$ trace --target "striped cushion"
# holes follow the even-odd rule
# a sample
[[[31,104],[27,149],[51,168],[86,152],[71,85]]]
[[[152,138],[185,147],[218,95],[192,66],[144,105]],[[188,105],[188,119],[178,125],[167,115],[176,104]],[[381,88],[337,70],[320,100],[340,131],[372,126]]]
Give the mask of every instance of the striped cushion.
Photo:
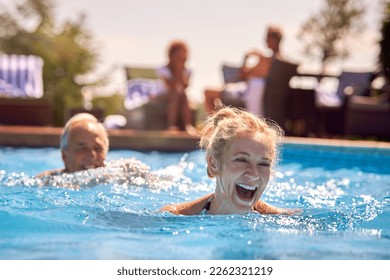
[[[159,79],[150,79],[137,78],[128,80],[127,85],[127,94],[125,100],[125,109],[130,110],[139,107],[148,102],[151,98],[160,94],[164,91],[163,81]]]
[[[42,58],[31,55],[2,55],[0,58],[0,96],[11,97],[22,97],[39,98],[43,96],[43,79],[42,74],[43,62]]]

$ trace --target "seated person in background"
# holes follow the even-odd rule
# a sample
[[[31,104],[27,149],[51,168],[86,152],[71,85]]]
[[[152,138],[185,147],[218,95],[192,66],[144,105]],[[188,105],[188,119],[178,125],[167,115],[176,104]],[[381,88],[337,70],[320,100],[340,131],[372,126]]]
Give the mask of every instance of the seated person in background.
[[[182,118],[186,132],[190,134],[195,134],[196,130],[192,125],[192,119],[191,112],[187,96],[185,91],[189,84],[189,79],[192,72],[186,67],[186,63],[188,55],[188,49],[185,43],[181,41],[173,41],[168,48],[168,57],[169,59],[168,64],[158,69],[157,72],[158,76],[164,81],[165,89],[165,95],[168,100],[168,110],[167,114],[168,118],[168,130],[175,131],[179,130],[179,118]]]
[[[106,157],[109,147],[109,141],[107,133],[102,123],[99,122],[93,115],[86,113],[79,113],[69,119],[64,128],[60,140],[60,146],[62,159],[64,163],[64,168],[45,172],[38,175],[38,177],[56,175],[63,173],[69,173],[87,169],[101,167],[105,166]]]
[[[215,214],[242,214],[254,211],[263,214],[292,214],[297,210],[289,210],[271,206],[259,199],[266,188],[270,178],[272,166],[276,164],[278,157],[279,146],[282,140],[283,131],[275,124],[269,124],[263,119],[257,117],[251,113],[240,109],[227,107],[221,109],[207,119],[201,127],[201,134],[200,147],[206,151],[207,169],[208,176],[216,179],[215,192],[202,197],[194,201],[173,205],[165,205],[161,211],[166,211],[179,215],[197,215],[202,213]]]
[[[267,46],[272,52],[272,56],[267,56],[258,50],[251,50],[245,54],[243,63],[240,70],[241,77],[245,82],[231,83],[226,85],[224,89],[205,89],[205,109],[208,114],[211,114],[215,109],[216,100],[221,98],[222,93],[227,94],[235,98],[243,98],[245,102],[247,110],[259,116],[264,116],[262,105],[262,100],[265,84],[265,79],[268,75],[271,65],[273,57],[281,58],[280,51],[280,43],[282,39],[282,32],[280,28],[275,26],[269,26],[267,30],[266,42]],[[248,58],[255,56],[258,60],[257,64],[252,67],[247,66]]]

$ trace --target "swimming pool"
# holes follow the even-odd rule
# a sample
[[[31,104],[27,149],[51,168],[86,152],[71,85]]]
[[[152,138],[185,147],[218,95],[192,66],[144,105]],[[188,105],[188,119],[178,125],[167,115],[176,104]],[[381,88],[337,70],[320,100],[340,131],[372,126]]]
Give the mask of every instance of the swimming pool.
[[[207,178],[204,155],[201,151],[185,153],[140,152],[124,150],[109,151],[108,160],[135,157],[150,166],[159,181],[149,188],[147,182],[135,181],[133,185],[121,179],[102,183],[97,181],[79,189],[49,187],[38,187],[34,175],[44,170],[62,167],[59,151],[53,148],[0,148],[0,259],[214,259],[301,259],[390,259],[390,149],[355,148],[285,144],[281,161],[269,186],[263,196],[264,200],[277,206],[303,209],[302,214],[295,216],[266,216],[254,214],[213,216],[209,215],[184,217],[157,212],[163,205],[196,198],[213,191],[213,181]],[[97,175],[86,173],[82,176],[91,177]]]

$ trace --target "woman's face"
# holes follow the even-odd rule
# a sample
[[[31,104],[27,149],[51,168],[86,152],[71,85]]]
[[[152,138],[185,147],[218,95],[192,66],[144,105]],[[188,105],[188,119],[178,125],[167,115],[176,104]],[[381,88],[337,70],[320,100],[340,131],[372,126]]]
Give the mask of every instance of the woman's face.
[[[271,140],[267,137],[259,135],[252,137],[246,134],[241,134],[232,140],[225,148],[220,161],[215,163],[218,165],[216,177],[217,181],[216,192],[220,192],[223,198],[224,210],[227,214],[238,213],[236,214],[249,212],[260,198],[264,191],[270,179],[271,165],[273,158],[273,146]]]
[[[186,50],[182,48],[183,49],[178,49],[177,51],[172,54],[171,58],[171,62],[175,65],[179,67],[184,67],[185,64],[187,60],[187,57],[188,55]]]

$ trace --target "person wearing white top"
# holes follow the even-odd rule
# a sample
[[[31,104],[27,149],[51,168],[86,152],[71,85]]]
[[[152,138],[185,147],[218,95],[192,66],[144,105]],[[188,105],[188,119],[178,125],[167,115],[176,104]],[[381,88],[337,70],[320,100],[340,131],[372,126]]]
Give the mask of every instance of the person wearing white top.
[[[168,100],[168,110],[167,114],[168,120],[168,130],[173,131],[179,130],[179,120],[181,117],[186,132],[190,134],[196,134],[196,130],[192,125],[192,119],[191,112],[186,92],[186,88],[188,87],[191,74],[191,71],[185,66],[188,56],[188,49],[185,43],[181,41],[173,41],[168,48],[168,57],[169,59],[168,64],[158,69],[157,72],[158,76],[164,81],[164,94]]]
[[[243,81],[235,83],[227,83],[223,89],[205,89],[205,108],[207,113],[210,114],[216,109],[215,106],[216,100],[221,98],[222,94],[225,94],[232,98],[240,98],[245,102],[245,106],[247,110],[258,116],[264,116],[264,110],[262,102],[267,77],[274,57],[281,58],[280,49],[280,43],[282,39],[282,32],[280,28],[275,26],[269,26],[267,29],[266,41],[267,47],[273,54],[269,56],[258,50],[251,50],[245,54],[243,63],[240,70],[240,76]],[[248,66],[248,59],[257,58],[257,63],[253,66]]]

